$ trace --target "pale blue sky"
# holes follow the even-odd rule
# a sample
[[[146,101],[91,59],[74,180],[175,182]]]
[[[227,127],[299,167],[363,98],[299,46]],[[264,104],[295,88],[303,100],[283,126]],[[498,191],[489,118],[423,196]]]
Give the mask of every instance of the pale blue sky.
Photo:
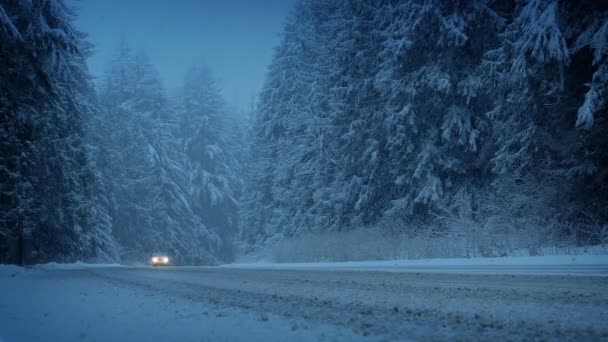
[[[95,77],[101,76],[117,46],[123,38],[136,50],[145,50],[158,69],[169,91],[176,89],[180,85],[188,66],[197,61],[203,61],[212,68],[219,81],[228,102],[238,107],[247,108],[262,85],[267,66],[271,62],[274,47],[278,44],[280,34],[295,0],[71,0],[78,10],[79,16],[76,25],[83,31],[89,34],[89,39],[95,46],[95,54],[89,59],[89,67]]]

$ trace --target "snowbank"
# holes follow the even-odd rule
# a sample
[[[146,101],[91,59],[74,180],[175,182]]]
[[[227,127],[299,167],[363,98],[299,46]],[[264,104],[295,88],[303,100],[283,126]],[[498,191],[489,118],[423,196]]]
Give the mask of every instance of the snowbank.
[[[225,265],[222,267],[229,267],[244,268],[248,267],[255,268],[348,268],[363,268],[368,269],[375,268],[379,269],[400,267],[405,268],[415,266],[526,266],[545,266],[592,265],[608,265],[608,255],[555,255],[551,256],[504,257],[492,258],[460,258],[438,259],[401,260],[383,261],[332,262],[306,263],[266,263],[262,262],[254,263],[246,263]]]
[[[32,268],[36,269],[45,270],[70,270],[90,268],[96,268],[119,267],[126,267],[120,264],[110,263],[87,263],[78,261],[74,263],[58,263],[52,262],[44,264],[33,265]]]
[[[26,268],[14,265],[0,265],[0,278],[9,277],[14,277],[22,275],[30,271]]]
[[[71,263],[58,263],[52,262],[50,263],[33,265],[24,267],[10,264],[0,264],[0,278],[13,277],[36,273],[36,271],[70,270],[77,270],[91,268],[106,268],[127,267],[119,264],[105,264],[99,263],[99,264],[79,262]]]

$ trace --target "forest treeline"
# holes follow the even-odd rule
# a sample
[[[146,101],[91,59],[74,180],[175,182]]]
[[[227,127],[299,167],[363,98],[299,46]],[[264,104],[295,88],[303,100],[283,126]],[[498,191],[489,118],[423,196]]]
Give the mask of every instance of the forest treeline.
[[[233,260],[236,245],[242,253],[302,234],[370,230],[377,236],[423,231],[438,238],[467,235],[487,238],[490,251],[514,237],[537,243],[597,244],[608,240],[608,93],[608,6],[599,1],[531,0],[523,1],[373,0],[300,0],[288,18],[250,122],[229,109],[210,70],[203,65],[192,65],[178,91],[169,96],[156,69],[144,53],[135,53],[125,42],[119,46],[96,87],[85,63],[94,47],[74,24],[76,13],[61,0],[1,0],[0,5],[0,262],[98,260],[145,261],[150,253],[163,251],[185,264],[214,264]]]
[[[180,264],[214,264],[232,259],[232,240],[238,228],[237,201],[241,187],[237,160],[244,136],[244,126],[230,114],[210,70],[203,66],[191,66],[176,96],[168,96],[157,71],[144,53],[134,53],[125,42],[116,51],[96,89],[85,64],[93,46],[74,25],[75,13],[62,1],[50,0],[16,1],[0,1],[0,35],[2,63],[0,78],[0,143],[0,262],[18,262],[24,258],[29,262],[86,260],[120,260],[128,262],[146,262],[152,252],[168,253]]]
[[[597,243],[608,238],[608,120],[606,103],[608,87],[608,7],[605,2],[544,0],[513,1],[391,0],[357,1],[341,0],[312,0],[299,2],[287,24],[261,92],[253,130],[251,162],[243,195],[244,240],[254,247],[262,241],[276,241],[305,232],[347,231],[361,227],[383,230],[387,233],[432,229],[435,233],[487,237],[489,244],[500,245],[512,237],[541,244],[549,240],[584,244]]]

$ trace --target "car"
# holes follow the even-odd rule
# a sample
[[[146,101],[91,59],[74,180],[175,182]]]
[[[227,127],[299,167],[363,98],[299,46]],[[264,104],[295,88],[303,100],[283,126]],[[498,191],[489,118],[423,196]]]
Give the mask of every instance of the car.
[[[158,254],[153,254],[151,258],[150,259],[150,264],[153,266],[165,266],[170,265],[171,260],[167,254],[157,253]]]

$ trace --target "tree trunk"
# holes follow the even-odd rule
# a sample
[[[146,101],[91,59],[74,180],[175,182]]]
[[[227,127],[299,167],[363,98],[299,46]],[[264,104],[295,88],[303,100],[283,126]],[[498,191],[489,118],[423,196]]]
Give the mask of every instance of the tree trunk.
[[[21,220],[20,220],[18,224],[18,254],[17,256],[19,265],[23,266],[28,265],[30,252],[29,248],[31,244],[31,234],[25,229]]]

